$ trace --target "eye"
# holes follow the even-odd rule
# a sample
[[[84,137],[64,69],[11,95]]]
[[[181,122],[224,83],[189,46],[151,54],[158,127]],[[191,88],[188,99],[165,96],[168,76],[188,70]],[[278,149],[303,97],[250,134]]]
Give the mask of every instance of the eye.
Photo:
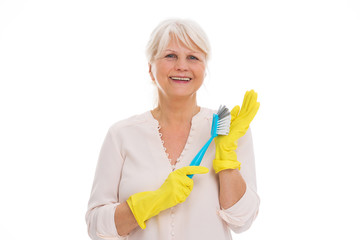
[[[200,60],[196,57],[191,55],[190,57],[189,55],[189,59],[194,60]]]
[[[174,54],[169,54],[164,57],[166,58],[176,58],[176,55]]]

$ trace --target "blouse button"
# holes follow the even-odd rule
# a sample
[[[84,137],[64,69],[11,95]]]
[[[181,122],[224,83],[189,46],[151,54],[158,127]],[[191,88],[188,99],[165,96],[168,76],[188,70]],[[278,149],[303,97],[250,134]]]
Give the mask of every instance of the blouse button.
[[[172,231],[171,234],[173,237],[175,235],[174,231]]]

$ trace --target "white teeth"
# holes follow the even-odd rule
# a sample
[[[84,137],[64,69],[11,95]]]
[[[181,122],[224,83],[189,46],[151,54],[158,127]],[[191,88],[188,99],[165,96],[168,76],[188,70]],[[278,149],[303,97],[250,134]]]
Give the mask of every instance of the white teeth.
[[[192,79],[190,78],[186,78],[174,77],[170,77],[171,79],[175,80],[188,81]]]

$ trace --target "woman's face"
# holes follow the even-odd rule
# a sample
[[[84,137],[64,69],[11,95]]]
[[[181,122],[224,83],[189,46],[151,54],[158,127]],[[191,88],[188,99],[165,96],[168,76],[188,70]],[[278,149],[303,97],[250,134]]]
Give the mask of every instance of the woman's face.
[[[177,99],[181,98],[194,96],[203,83],[205,76],[206,63],[205,62],[205,54],[199,49],[191,50],[181,43],[171,39],[168,45],[160,55],[149,67],[150,75],[155,82],[161,95]]]

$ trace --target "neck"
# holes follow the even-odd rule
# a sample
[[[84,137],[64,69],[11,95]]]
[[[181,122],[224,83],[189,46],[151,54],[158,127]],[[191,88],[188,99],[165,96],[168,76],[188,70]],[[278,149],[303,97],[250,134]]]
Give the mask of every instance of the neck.
[[[200,111],[200,107],[197,106],[196,95],[189,97],[191,98],[173,99],[174,100],[165,99],[159,95],[159,100],[158,105],[152,112],[153,116],[159,121],[162,127],[173,127],[186,126],[190,125],[193,117],[195,115]]]

